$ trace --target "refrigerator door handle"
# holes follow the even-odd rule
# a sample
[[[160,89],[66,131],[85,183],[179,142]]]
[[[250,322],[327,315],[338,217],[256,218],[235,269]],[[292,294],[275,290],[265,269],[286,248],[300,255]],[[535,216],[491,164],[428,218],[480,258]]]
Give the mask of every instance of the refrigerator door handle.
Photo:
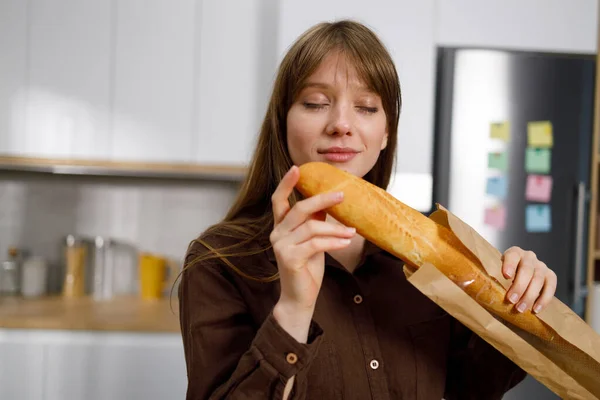
[[[576,227],[575,246],[575,263],[573,301],[574,311],[579,312],[577,313],[583,312],[583,299],[586,291],[584,286],[582,286],[581,281],[583,273],[583,267],[584,263],[583,258],[584,234],[585,201],[586,193],[585,182],[579,182],[577,189]]]

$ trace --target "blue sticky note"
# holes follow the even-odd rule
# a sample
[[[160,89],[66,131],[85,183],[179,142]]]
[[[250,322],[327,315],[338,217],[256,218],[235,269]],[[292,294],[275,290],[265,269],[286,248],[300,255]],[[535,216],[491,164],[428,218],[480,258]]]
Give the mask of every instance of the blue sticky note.
[[[549,232],[551,229],[551,210],[550,205],[546,204],[542,204],[538,205],[527,205],[526,210],[526,230],[529,232]]]
[[[508,179],[504,176],[496,176],[487,178],[486,193],[492,196],[494,196],[500,199],[504,199],[506,197],[508,189]]]

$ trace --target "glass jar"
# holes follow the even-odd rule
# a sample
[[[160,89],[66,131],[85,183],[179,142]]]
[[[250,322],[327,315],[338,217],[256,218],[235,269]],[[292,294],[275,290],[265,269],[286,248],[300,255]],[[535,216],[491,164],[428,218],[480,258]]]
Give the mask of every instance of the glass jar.
[[[65,254],[65,273],[63,285],[62,295],[69,298],[78,297],[83,297],[86,293],[86,279],[88,272],[87,270],[88,244],[85,239],[77,238],[72,235],[68,235],[66,239]]]
[[[3,261],[0,267],[0,295],[9,296],[14,296],[20,294],[21,278],[21,271],[18,256],[18,249],[11,247],[8,252],[9,256],[7,260]]]
[[[24,297],[38,297],[46,294],[47,286],[47,271],[48,269],[46,261],[40,257],[31,257],[22,263],[22,277],[21,292]]]

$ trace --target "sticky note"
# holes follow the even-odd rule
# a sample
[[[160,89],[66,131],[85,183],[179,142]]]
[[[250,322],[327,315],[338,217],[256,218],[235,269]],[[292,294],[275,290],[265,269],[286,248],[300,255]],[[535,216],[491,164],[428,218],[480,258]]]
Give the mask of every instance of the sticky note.
[[[486,185],[486,193],[492,196],[494,196],[500,199],[504,199],[506,197],[508,189],[508,179],[504,176],[497,176],[493,177],[488,177]]]
[[[493,122],[490,127],[490,137],[494,139],[499,139],[506,142],[510,141],[510,123],[506,121],[502,122]]]
[[[526,230],[529,232],[549,232],[551,229],[551,210],[549,205],[546,204],[542,205],[526,205]]]
[[[543,202],[549,202],[551,198],[552,188],[552,177],[547,175],[528,175],[527,179],[526,188],[526,201]]]
[[[488,167],[492,169],[496,169],[502,171],[506,171],[508,168],[508,156],[506,152],[497,152],[493,153],[488,153]]]
[[[484,214],[484,223],[490,226],[499,230],[503,230],[506,225],[506,208],[502,205],[497,205],[497,206],[485,209]]]
[[[532,122],[529,122],[527,127],[528,131],[528,140],[529,146],[534,147],[538,147],[551,148],[553,145],[553,137],[552,126],[551,122],[547,121],[536,121]]]
[[[530,147],[526,149],[526,153],[525,168],[527,173],[549,174],[551,167],[551,149],[536,148]]]

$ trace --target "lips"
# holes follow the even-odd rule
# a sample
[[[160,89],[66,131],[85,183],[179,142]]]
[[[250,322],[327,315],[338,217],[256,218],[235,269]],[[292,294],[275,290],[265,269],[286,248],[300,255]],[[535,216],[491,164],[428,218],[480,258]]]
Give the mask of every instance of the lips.
[[[357,153],[360,151],[351,148],[349,147],[340,147],[334,146],[336,147],[332,147],[325,149],[317,151],[322,154],[335,153]]]
[[[330,147],[330,148],[319,150],[318,153],[323,155],[326,160],[334,162],[345,162],[349,161],[355,157],[360,151],[347,147]]]

